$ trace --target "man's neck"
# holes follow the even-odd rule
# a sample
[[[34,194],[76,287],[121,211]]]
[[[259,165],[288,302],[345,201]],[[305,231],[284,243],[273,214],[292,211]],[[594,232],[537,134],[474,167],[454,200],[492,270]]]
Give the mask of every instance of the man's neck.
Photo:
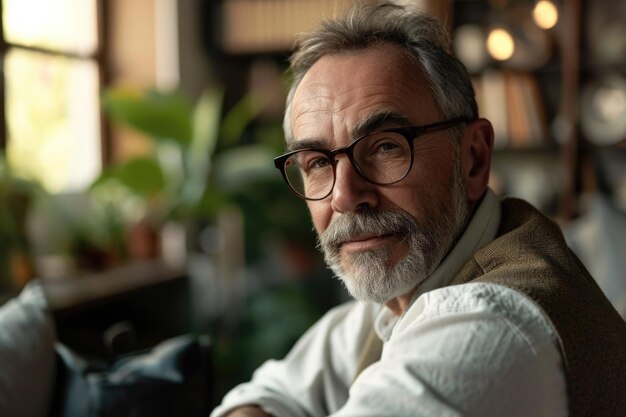
[[[393,314],[399,317],[409,308],[412,302],[414,294],[417,290],[417,286],[416,288],[412,289],[409,293],[396,297],[386,302],[385,301],[385,306],[391,310]]]

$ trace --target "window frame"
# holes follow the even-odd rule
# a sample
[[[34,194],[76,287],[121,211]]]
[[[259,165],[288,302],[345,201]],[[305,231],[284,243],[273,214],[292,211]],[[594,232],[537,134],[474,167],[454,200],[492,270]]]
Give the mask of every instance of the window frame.
[[[106,0],[95,0],[96,8],[96,19],[97,47],[92,53],[81,53],[24,45],[19,43],[7,42],[5,36],[3,15],[4,11],[4,0],[0,0],[0,151],[5,152],[8,141],[6,94],[6,75],[4,69],[5,56],[12,49],[39,53],[51,56],[61,57],[76,61],[91,61],[97,66],[99,84],[98,89],[101,94],[109,82],[108,59],[108,47],[107,49],[109,14]],[[110,126],[103,114],[101,107],[98,103],[99,112],[101,164],[103,168],[112,161],[112,149],[110,136]]]

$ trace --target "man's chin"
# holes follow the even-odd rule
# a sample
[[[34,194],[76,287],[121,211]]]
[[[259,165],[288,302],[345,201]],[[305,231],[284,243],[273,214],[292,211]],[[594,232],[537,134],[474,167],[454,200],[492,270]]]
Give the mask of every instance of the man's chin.
[[[400,280],[388,271],[372,274],[372,271],[378,269],[377,267],[368,268],[365,264],[350,270],[353,272],[347,272],[340,268],[332,268],[337,278],[341,280],[351,296],[357,300],[368,303],[383,304],[396,297],[401,296],[415,288],[415,283]]]

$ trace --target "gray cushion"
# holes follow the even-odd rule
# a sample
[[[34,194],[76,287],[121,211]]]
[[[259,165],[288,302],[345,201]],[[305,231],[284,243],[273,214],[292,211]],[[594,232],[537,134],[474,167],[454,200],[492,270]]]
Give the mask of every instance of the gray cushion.
[[[32,281],[17,298],[10,300],[0,307],[0,416],[23,417],[42,417],[47,415],[51,400],[55,375],[55,352],[54,348],[55,334],[54,324],[42,288],[36,281]]]

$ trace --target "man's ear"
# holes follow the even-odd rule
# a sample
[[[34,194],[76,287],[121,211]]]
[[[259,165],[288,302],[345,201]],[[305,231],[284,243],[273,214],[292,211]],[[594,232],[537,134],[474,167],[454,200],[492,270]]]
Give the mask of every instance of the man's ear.
[[[468,201],[472,206],[479,201],[482,197],[487,187],[490,171],[491,158],[494,140],[494,134],[492,125],[488,120],[481,118],[467,124],[461,142],[461,167],[463,179],[465,185]]]

